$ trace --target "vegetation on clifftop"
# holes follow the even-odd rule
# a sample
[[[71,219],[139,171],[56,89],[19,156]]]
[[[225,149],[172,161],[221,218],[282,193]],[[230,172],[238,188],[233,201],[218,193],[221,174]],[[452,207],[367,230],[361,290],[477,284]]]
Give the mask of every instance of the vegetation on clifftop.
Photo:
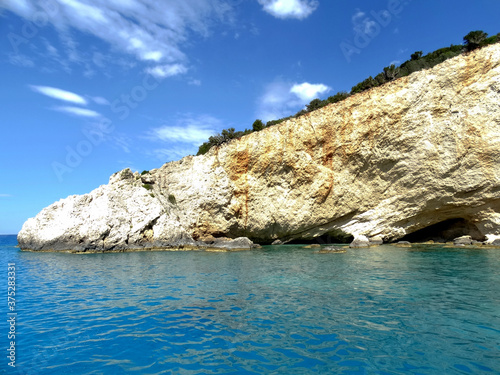
[[[341,101],[351,96],[381,85],[399,78],[407,76],[414,72],[431,68],[449,59],[464,53],[469,52],[484,46],[500,42],[500,33],[490,37],[483,30],[472,31],[463,37],[463,44],[442,48],[424,55],[422,51],[417,51],[410,56],[410,59],[406,61],[399,66],[391,65],[382,69],[384,70],[374,77],[371,76],[352,87],[350,93],[343,91],[338,93],[323,100],[317,98],[311,101],[305,108],[294,115],[275,120],[268,121],[265,125],[259,118],[254,122],[251,129],[246,129],[243,131],[235,131],[235,128],[224,129],[222,132],[209,137],[208,141],[203,143],[199,148],[197,155],[201,155],[206,153],[214,146],[219,146],[225,143],[256,131],[278,124],[291,118],[295,118],[323,107],[327,105]]]

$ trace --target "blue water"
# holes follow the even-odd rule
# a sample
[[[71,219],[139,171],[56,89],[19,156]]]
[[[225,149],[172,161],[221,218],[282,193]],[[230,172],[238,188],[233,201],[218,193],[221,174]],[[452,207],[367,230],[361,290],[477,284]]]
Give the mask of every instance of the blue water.
[[[41,374],[415,374],[500,374],[500,250],[445,249],[440,247],[398,248],[386,245],[379,248],[352,250],[342,254],[319,254],[299,246],[276,246],[250,252],[225,253],[183,252],[161,252],[82,255],[20,252],[15,246],[15,237],[0,236],[0,280],[7,285],[7,262],[16,263],[17,311],[16,340],[16,369],[7,366],[7,297],[1,297],[0,343],[2,351],[0,373]]]

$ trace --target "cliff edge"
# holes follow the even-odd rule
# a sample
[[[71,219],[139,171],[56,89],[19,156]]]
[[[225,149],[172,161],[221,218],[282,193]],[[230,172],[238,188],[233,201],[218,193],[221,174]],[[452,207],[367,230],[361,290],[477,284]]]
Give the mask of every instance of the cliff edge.
[[[152,248],[198,248],[220,237],[248,237],[254,241],[269,243],[275,240],[304,240],[347,233],[353,236],[381,237],[388,242],[420,233],[424,236],[427,227],[439,228],[439,235],[469,235],[481,241],[487,235],[500,235],[500,45],[496,44],[446,61],[431,69],[418,72],[293,119],[211,149],[207,154],[169,163],[142,176],[127,169],[111,176],[109,183],[83,196],[71,196],[53,204],[25,223],[18,237],[20,248],[35,250],[59,250],[68,249],[101,251]]]

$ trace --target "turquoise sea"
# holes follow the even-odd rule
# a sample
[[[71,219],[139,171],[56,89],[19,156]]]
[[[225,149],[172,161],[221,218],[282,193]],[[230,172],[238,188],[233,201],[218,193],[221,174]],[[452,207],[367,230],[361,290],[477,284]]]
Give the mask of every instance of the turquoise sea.
[[[20,252],[14,236],[0,236],[0,270],[2,283],[0,342],[2,350],[0,373],[11,374],[469,374],[500,374],[500,249],[454,249],[432,246],[401,248],[385,245],[378,248],[349,250],[341,254],[320,254],[297,245],[273,246],[250,252],[222,253],[192,252],[146,252],[86,255]],[[8,366],[9,332],[7,294],[8,263],[14,263],[16,289],[15,368]]]

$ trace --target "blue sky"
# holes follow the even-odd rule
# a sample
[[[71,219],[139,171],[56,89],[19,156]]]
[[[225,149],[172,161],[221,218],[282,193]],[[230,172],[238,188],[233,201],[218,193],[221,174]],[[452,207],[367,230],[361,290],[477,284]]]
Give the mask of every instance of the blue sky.
[[[255,119],[270,120],[294,114],[315,97],[324,98],[351,87],[390,64],[406,61],[417,49],[427,52],[452,44],[459,44],[469,31],[480,29],[492,35],[500,32],[500,4],[499,0],[449,1],[388,0],[384,1],[285,0],[1,0],[0,5],[0,121],[2,132],[0,142],[0,234],[17,233],[25,220],[53,202],[70,195],[86,193],[107,182],[110,174],[127,167],[139,171],[160,167],[163,163],[196,153],[199,145],[211,135],[229,126],[241,130],[250,127]]]

